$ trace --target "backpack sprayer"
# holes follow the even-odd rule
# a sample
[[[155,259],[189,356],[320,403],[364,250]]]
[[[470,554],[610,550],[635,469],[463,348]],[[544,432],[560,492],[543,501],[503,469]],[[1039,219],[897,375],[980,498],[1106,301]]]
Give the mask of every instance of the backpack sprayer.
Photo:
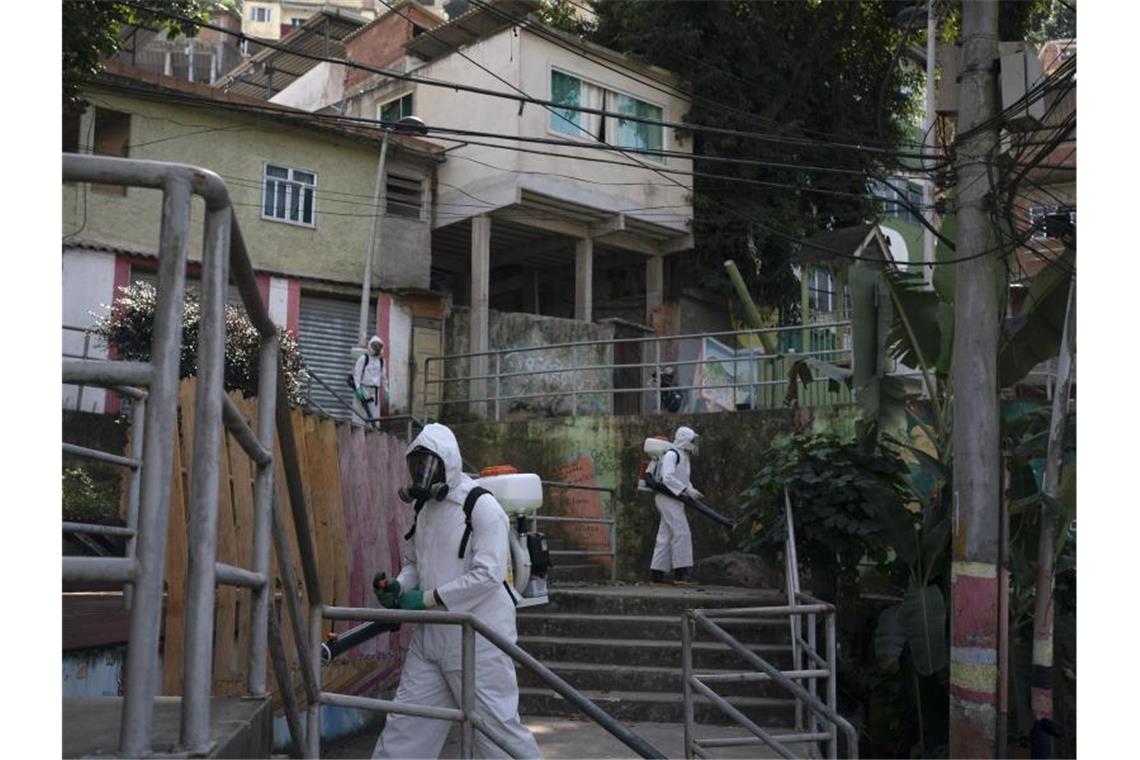
[[[527,530],[527,520],[532,517],[542,505],[542,484],[538,475],[531,473],[520,473],[512,465],[483,468],[475,480],[476,486],[491,493],[510,517],[515,517],[515,529],[508,529],[508,541],[510,552],[506,580],[517,608],[548,603],[547,575],[552,565],[545,535],[539,532]],[[330,633],[321,646],[321,660],[325,665],[341,654],[383,633],[398,630],[401,624],[375,621],[359,625],[340,634]],[[383,592],[391,580],[383,573],[377,573],[373,580],[374,592]],[[481,491],[463,505],[469,526],[470,513]]]
[[[687,491],[679,495],[673,493],[660,479],[659,473],[661,460],[664,455],[672,450],[679,458],[680,454],[670,441],[662,436],[646,438],[643,447],[643,452],[651,458],[642,462],[642,472],[638,484],[638,491],[663,494],[680,501],[687,506],[731,531],[735,526],[735,521],[723,516],[701,500],[694,497]]]

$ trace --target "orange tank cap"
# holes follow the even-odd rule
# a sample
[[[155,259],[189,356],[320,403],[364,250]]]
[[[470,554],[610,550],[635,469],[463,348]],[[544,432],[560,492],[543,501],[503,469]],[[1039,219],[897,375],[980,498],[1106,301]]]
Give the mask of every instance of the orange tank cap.
[[[515,467],[511,465],[497,465],[480,469],[479,473],[479,477],[486,477],[511,474],[516,474],[520,471]]]

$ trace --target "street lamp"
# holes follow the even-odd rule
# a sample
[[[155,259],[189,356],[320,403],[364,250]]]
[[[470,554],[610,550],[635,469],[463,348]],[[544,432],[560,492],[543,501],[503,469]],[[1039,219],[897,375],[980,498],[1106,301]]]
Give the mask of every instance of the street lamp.
[[[386,185],[384,181],[386,158],[389,139],[392,132],[421,135],[426,133],[427,129],[422,119],[409,115],[401,118],[392,125],[384,127],[376,173],[373,200],[374,209],[368,246],[365,253],[358,335],[361,346],[368,337],[368,307],[370,300],[373,260],[382,238],[382,228],[380,222],[386,211]]]

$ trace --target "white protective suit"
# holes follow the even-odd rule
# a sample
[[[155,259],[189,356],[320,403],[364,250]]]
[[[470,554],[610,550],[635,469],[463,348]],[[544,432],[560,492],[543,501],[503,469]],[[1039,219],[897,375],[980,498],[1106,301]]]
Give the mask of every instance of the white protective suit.
[[[658,492],[655,496],[655,504],[661,517],[651,562],[651,570],[668,573],[677,568],[687,568],[693,566],[692,539],[683,501]],[[662,454],[658,474],[659,479],[672,494],[680,495],[687,490],[697,497],[702,495],[693,488],[690,479],[690,458],[697,434],[689,427],[681,426],[676,431],[672,449]]]
[[[358,413],[365,419],[374,419],[381,416],[381,405],[384,399],[386,380],[382,351],[383,345],[381,341],[379,354],[374,355],[370,349],[358,358],[354,366],[352,377],[356,386],[363,389],[367,400],[363,404],[358,398],[354,398],[354,405]],[[364,422],[359,418],[357,422]]]
[[[471,613],[513,643],[517,637],[514,599],[504,584],[510,556],[508,542],[509,518],[492,495],[480,496],[471,513],[472,530],[463,560],[457,554],[465,528],[464,501],[475,482],[462,472],[459,448],[451,429],[435,423],[427,425],[408,450],[422,445],[439,455],[444,464],[449,491],[443,501],[429,499],[420,511],[414,535],[404,547],[403,566],[397,579],[403,589],[422,589],[427,596],[434,590],[448,611]],[[461,701],[461,627],[454,625],[417,624],[413,634],[395,698],[397,702],[459,709]],[[476,635],[475,656],[476,713],[519,758],[542,757],[531,733],[521,723],[518,712],[518,689],[514,661],[480,635]],[[373,758],[438,758],[452,722],[391,713],[373,752]],[[481,757],[507,757],[495,744],[476,730],[475,751]]]

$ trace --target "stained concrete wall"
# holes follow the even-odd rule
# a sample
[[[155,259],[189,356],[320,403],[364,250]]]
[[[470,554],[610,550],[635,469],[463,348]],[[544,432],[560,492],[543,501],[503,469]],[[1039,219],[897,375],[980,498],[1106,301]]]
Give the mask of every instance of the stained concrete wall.
[[[693,461],[692,482],[706,495],[708,503],[726,515],[734,514],[739,495],[761,464],[760,452],[797,431],[852,432],[858,408],[845,406],[814,409],[748,411],[722,414],[570,417],[499,422],[474,422],[453,425],[465,460],[479,467],[509,462],[523,471],[537,473],[544,479],[613,488],[613,497],[598,492],[549,490],[541,514],[586,517],[616,517],[618,528],[618,577],[626,580],[646,579],[659,517],[650,494],[636,492],[644,439],[650,435],[672,435],[678,425],[689,425],[701,435],[700,455]],[[736,548],[736,541],[711,520],[690,513],[696,559]],[[608,549],[606,535],[596,526],[580,527],[569,533],[544,526],[564,547]]]
[[[507,354],[500,359],[499,370],[503,377],[500,397],[529,396],[500,402],[502,417],[514,415],[570,415],[575,400],[570,391],[575,391],[578,414],[604,414],[610,411],[610,394],[590,392],[613,387],[613,370],[565,372],[563,368],[612,364],[612,350],[608,345],[583,348],[555,348]],[[601,324],[531,314],[499,312],[492,309],[489,313],[489,345],[492,350],[517,349],[584,341],[609,340],[614,336],[613,324]],[[445,355],[461,354],[470,351],[470,310],[466,307],[452,307],[445,328]],[[445,367],[446,377],[464,377],[470,374],[467,360],[452,360]],[[445,385],[445,399],[463,400],[467,398],[466,382]],[[508,377],[511,373],[540,372],[536,374]],[[489,363],[488,372],[495,373],[494,360]],[[455,407],[449,414],[462,414],[463,410]],[[495,394],[492,380],[489,384],[489,394]]]

